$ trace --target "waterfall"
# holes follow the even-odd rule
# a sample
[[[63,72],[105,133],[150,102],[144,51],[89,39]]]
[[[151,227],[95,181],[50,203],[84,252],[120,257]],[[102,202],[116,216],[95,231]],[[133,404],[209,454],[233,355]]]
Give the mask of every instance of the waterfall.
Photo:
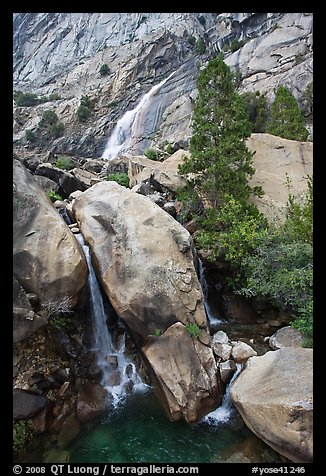
[[[226,422],[230,419],[233,409],[231,400],[230,395],[230,388],[231,384],[240,372],[242,368],[242,364],[236,363],[237,369],[231,379],[226,388],[225,394],[223,398],[221,406],[212,412],[205,416],[201,421],[213,425],[218,425]]]
[[[175,74],[175,70],[166,78],[156,85],[151,88],[149,92],[147,92],[133,110],[127,111],[118,121],[112,132],[111,136],[109,138],[104,152],[102,158],[110,160],[116,157],[119,153],[131,151],[133,147],[137,142],[142,140],[140,133],[144,114],[148,108],[155,93]]]
[[[206,313],[210,327],[213,327],[225,322],[225,321],[215,316],[208,303],[208,287],[204,272],[204,268],[201,260],[198,257],[199,265],[199,279],[202,289],[204,297],[204,305]]]
[[[102,372],[101,384],[107,389],[112,398],[112,403],[114,407],[125,400],[126,394],[133,392],[144,391],[150,387],[143,383],[132,360],[125,354],[125,334],[122,335],[117,346],[109,332],[107,325],[107,317],[105,311],[101,292],[91,260],[89,248],[85,243],[82,235],[77,233],[76,237],[82,246],[89,269],[88,281],[90,292],[91,310],[93,322],[93,345],[91,350],[97,353],[97,364]]]

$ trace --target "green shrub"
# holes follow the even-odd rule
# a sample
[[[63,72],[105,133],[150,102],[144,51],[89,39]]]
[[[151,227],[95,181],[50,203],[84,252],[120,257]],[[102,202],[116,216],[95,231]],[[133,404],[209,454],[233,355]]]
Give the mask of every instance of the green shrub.
[[[274,135],[287,139],[301,141],[306,141],[309,134],[308,130],[304,126],[304,118],[296,99],[289,90],[282,86],[280,86],[276,92],[275,99],[271,107],[271,113],[269,122],[267,128],[267,132]]]
[[[236,39],[233,39],[231,43],[230,48],[231,52],[235,52],[236,51],[240,48],[245,44],[243,40],[240,41]]]
[[[71,328],[72,324],[72,320],[70,316],[63,314],[59,314],[49,318],[49,322],[52,327],[56,329],[63,329],[68,330]]]
[[[25,136],[27,141],[32,143],[36,142],[37,138],[35,133],[31,130],[27,129],[25,132]]]
[[[59,122],[58,123],[50,125],[47,130],[47,131],[46,135],[48,139],[55,139],[63,135],[64,130],[64,126],[63,123]]]
[[[58,117],[56,113],[53,109],[48,109],[43,112],[41,121],[39,123],[39,127],[41,128],[45,128],[48,126],[50,126],[56,124],[58,121]]]
[[[102,64],[99,71],[101,76],[105,76],[109,74],[110,72],[108,65],[104,63],[105,64]]]
[[[63,156],[58,156],[58,157],[55,163],[54,162],[54,166],[60,168],[60,169],[69,170],[73,169],[75,166],[73,162],[69,157]]]
[[[94,105],[93,106],[93,101],[87,95],[83,95],[81,98],[80,103],[81,106],[84,106],[90,108],[88,109],[93,109]]]
[[[37,95],[33,93],[24,93],[20,91],[16,91],[13,95],[14,100],[17,106],[20,107],[29,107],[37,105],[40,102]]]
[[[49,200],[50,198],[51,202],[56,202],[54,201],[58,200],[62,201],[64,199],[61,196],[54,191],[52,190],[51,190],[47,193]]]
[[[155,329],[153,335],[157,337],[161,336],[162,332],[160,329]]]
[[[59,94],[57,93],[52,93],[49,97],[48,99],[49,101],[60,100],[61,98]]]
[[[91,115],[91,109],[88,107],[84,105],[80,105],[77,110],[77,116],[79,121],[82,122],[86,122],[89,118]]]
[[[168,143],[165,147],[165,151],[170,155],[171,155],[175,152],[174,148],[171,143]]]
[[[304,115],[304,116],[308,116],[312,114],[313,114],[313,82],[310,82],[303,93],[301,99],[301,108]]]
[[[144,152],[144,154],[148,159],[156,161],[160,160],[159,153],[157,150],[153,149],[146,149]]]
[[[195,46],[196,44],[196,38],[194,36],[190,36],[187,40],[188,42],[191,46]]]
[[[110,174],[107,176],[107,180],[110,181],[114,181],[118,183],[118,184],[127,188],[129,187],[129,179],[128,174],[124,173],[116,173],[114,174]]]
[[[206,45],[203,39],[202,38],[198,38],[198,40],[196,42],[196,52],[199,54],[204,54],[206,50]]]
[[[201,330],[197,324],[193,323],[188,323],[186,326],[187,331],[190,336],[194,339],[199,339],[200,333],[201,335]]]
[[[34,434],[32,428],[32,424],[30,420],[26,419],[17,421],[14,425],[13,432],[13,450],[15,454],[23,454],[25,451],[27,446],[33,438]]]

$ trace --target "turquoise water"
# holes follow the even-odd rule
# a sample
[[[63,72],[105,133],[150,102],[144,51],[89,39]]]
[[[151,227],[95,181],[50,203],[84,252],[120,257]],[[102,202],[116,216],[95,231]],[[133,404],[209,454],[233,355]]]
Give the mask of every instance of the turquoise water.
[[[146,394],[135,396],[129,400],[127,404],[114,413],[108,413],[101,419],[84,426],[74,443],[68,449],[71,463],[99,463],[103,462],[122,463],[190,463],[211,462],[216,460],[224,449],[242,441],[248,437],[249,431],[243,424],[235,409],[233,416],[229,422],[216,427],[205,424],[189,425],[184,422],[170,422],[165,415],[153,393],[150,392]]]

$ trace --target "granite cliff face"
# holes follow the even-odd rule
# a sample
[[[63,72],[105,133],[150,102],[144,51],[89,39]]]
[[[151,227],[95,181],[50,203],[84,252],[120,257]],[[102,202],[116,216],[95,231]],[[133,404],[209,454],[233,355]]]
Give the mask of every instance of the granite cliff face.
[[[138,133],[142,138],[132,151],[139,153],[149,146],[162,145],[164,141],[184,143],[190,136],[190,119],[198,69],[219,52],[224,50],[225,60],[240,79],[240,91],[262,91],[272,98],[276,87],[280,84],[287,86],[299,100],[308,83],[312,81],[312,14],[306,13],[131,13],[16,13],[14,17],[14,89],[36,93],[40,96],[58,93],[62,99],[30,108],[17,108],[15,112],[14,139],[18,147],[24,144],[26,129],[35,129],[45,109],[54,108],[65,128],[65,134],[44,148],[98,158],[103,154],[107,140],[119,118],[127,111],[135,108],[144,95],[174,72],[170,79],[160,88],[142,110],[142,128]],[[83,124],[77,120],[76,113],[82,95],[87,95],[95,102],[91,120]],[[102,64],[108,64],[109,72],[104,76],[99,73]],[[200,41],[206,45],[206,51],[200,50]]]

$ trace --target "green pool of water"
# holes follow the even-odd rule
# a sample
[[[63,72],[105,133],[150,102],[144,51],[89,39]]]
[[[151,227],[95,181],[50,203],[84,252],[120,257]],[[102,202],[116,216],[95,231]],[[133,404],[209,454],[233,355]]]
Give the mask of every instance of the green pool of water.
[[[103,462],[122,463],[189,463],[214,462],[224,449],[244,440],[250,432],[243,424],[236,411],[228,423],[217,426],[213,426],[206,424],[189,425],[183,422],[170,422],[162,411],[156,398],[150,391],[149,393],[133,397],[128,403],[117,411],[105,414],[100,420],[84,426],[78,437],[68,449],[71,463],[99,463]]]

